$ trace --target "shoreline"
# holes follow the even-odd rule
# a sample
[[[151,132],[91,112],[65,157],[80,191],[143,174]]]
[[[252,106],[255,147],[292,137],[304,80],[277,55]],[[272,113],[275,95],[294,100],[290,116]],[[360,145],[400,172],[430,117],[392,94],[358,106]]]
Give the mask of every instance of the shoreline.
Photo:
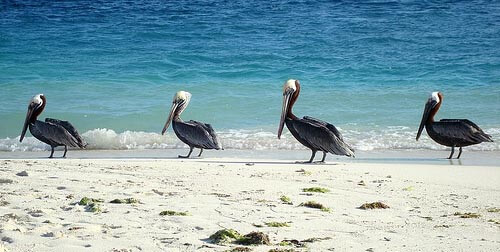
[[[450,151],[434,150],[386,150],[356,151],[356,158],[351,158],[327,154],[326,164],[337,163],[348,163],[407,164],[438,165],[492,166],[500,166],[500,151],[467,151],[465,148],[461,159],[447,159]],[[293,163],[296,161],[305,161],[309,159],[311,154],[310,150],[238,150],[232,149],[220,151],[210,150],[205,150],[201,158],[196,157],[199,151],[197,148],[193,153],[191,159],[197,160],[212,159],[244,159],[249,162],[256,161],[279,161]],[[185,155],[189,149],[134,149],[132,150],[69,150],[66,159],[107,159],[172,160],[176,160],[178,154]],[[28,151],[24,152],[18,151],[12,152],[0,151],[0,159],[46,159],[49,155],[51,151]],[[59,160],[63,152],[56,148],[53,160]],[[318,152],[314,161],[320,161],[322,153]]]

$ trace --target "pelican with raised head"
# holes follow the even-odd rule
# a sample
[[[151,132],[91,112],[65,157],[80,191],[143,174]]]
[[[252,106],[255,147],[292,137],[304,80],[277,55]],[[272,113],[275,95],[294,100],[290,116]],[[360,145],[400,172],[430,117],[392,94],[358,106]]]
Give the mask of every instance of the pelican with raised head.
[[[178,158],[189,158],[194,148],[200,148],[200,152],[198,156],[199,158],[201,156],[204,149],[214,149],[218,150],[222,148],[216,134],[211,125],[192,120],[185,122],[180,118],[181,113],[185,110],[189,103],[191,96],[190,92],[182,91],[178,91],[174,96],[171,109],[168,118],[162,131],[162,135],[165,133],[171,122],[176,135],[179,139],[190,147],[189,155],[183,156],[179,155]]]
[[[281,118],[278,130],[278,140],[281,137],[283,129],[285,123],[292,135],[302,144],[308,148],[311,149],[312,153],[310,160],[304,163],[312,163],[317,151],[323,151],[323,156],[320,162],[324,162],[327,153],[352,157],[354,157],[354,151],[349,145],[345,143],[341,134],[334,125],[311,117],[306,116],[301,119],[296,116],[292,113],[292,108],[298,97],[300,92],[300,84],[298,80],[289,79],[291,80],[286,81],[283,88],[283,101]]]
[[[462,153],[462,147],[477,144],[484,142],[493,142],[490,135],[484,133],[482,129],[474,123],[467,119],[442,119],[439,121],[434,121],[434,117],[442,104],[443,98],[443,94],[440,92],[432,92],[427,102],[426,103],[420,125],[417,133],[416,140],[418,141],[425,125],[427,133],[431,139],[440,144],[446,146],[451,147],[451,152],[448,158],[450,160],[453,156],[455,147],[459,147],[459,153],[456,159],[459,159]]]
[[[37,118],[43,111],[46,105],[46,97],[42,94],[38,94],[33,97],[28,106],[28,110],[20,138],[20,142],[22,142],[25,136],[28,126],[32,135],[39,140],[51,146],[51,153],[49,158],[53,158],[54,148],[58,146],[64,146],[65,150],[63,156],[65,158],[67,151],[67,147],[76,147],[83,148],[87,145],[78,132],[68,121],[63,121],[55,119],[46,118],[44,122],[37,120]]]

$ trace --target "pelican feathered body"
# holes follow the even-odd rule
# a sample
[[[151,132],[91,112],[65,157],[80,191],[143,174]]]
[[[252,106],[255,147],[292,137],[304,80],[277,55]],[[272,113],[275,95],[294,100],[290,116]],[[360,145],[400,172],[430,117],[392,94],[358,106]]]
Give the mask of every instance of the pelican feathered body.
[[[51,146],[51,154],[49,158],[53,158],[54,148],[58,146],[65,146],[65,151],[62,157],[65,157],[67,152],[67,147],[76,147],[83,148],[87,145],[76,129],[67,121],[63,121],[56,119],[46,118],[44,122],[36,119],[44,109],[46,105],[46,98],[42,93],[34,96],[29,105],[24,125],[20,138],[21,143],[23,140],[28,127],[33,136],[39,140]]]
[[[222,149],[220,142],[214,130],[210,124],[208,124],[192,120],[188,121],[184,121],[180,118],[180,114],[185,110],[190,100],[191,96],[190,92],[178,91],[174,97],[172,107],[166,123],[162,131],[163,135],[171,122],[176,135],[183,143],[187,144],[190,148],[188,155],[184,156],[179,155],[180,158],[189,158],[194,148],[199,148],[200,152],[198,156],[201,156],[204,149],[215,149],[217,150]]]
[[[455,147],[459,147],[459,154],[456,159],[460,158],[462,151],[462,147],[464,147],[485,142],[493,142],[490,135],[486,134],[478,125],[467,119],[442,119],[439,121],[434,121],[434,117],[442,104],[443,96],[441,92],[433,92],[425,105],[424,111],[417,135],[416,140],[418,141],[424,127],[430,138],[442,145],[452,147],[449,159],[453,157]]]
[[[321,162],[324,162],[327,153],[352,157],[354,157],[354,151],[344,140],[341,134],[335,126],[321,120],[306,116],[301,119],[294,115],[292,111],[292,108],[300,93],[300,83],[296,80],[289,80],[284,84],[283,95],[283,104],[280,125],[278,131],[278,138],[282,137],[281,136],[284,124],[285,124],[293,136],[302,144],[311,150],[312,154],[310,160],[306,162],[311,164],[317,151],[323,151],[323,156]]]

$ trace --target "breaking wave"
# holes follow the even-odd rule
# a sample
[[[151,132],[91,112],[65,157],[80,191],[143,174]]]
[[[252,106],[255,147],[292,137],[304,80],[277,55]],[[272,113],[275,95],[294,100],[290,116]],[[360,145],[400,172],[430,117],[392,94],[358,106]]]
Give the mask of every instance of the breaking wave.
[[[415,129],[403,126],[391,126],[387,127],[368,130],[351,130],[339,129],[343,134],[345,141],[353,146],[355,150],[370,151],[368,150],[427,149],[443,150],[447,148],[434,142],[424,133],[419,141],[415,141]],[[129,150],[134,149],[176,149],[187,148],[187,146],[178,140],[173,132],[169,131],[165,136],[157,133],[137,131],[127,131],[118,133],[110,129],[94,129],[81,134],[88,143],[87,149]],[[251,130],[229,130],[218,133],[224,149],[233,149],[269,150],[278,149],[306,149],[301,144],[297,142],[289,132],[284,133],[281,140],[277,139],[276,133],[267,131]],[[20,144],[19,137],[0,139],[0,151],[36,151],[49,150],[49,146],[32,137],[28,137]],[[500,150],[500,128],[489,128],[484,131],[491,135],[496,142],[492,143],[484,143],[468,147],[471,150],[480,150],[495,151]]]

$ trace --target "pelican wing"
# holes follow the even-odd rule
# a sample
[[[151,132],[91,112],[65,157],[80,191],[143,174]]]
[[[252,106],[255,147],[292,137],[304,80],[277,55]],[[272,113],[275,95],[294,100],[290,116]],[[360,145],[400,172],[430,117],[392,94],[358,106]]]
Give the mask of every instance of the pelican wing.
[[[174,129],[180,138],[182,137],[184,141],[190,145],[195,146],[199,148],[210,149],[219,149],[218,141],[214,141],[214,139],[208,129],[209,127],[214,135],[216,134],[210,126],[193,120],[185,122],[177,122]]]
[[[434,130],[438,134],[443,137],[451,139],[455,139],[456,142],[471,143],[492,142],[491,136],[483,132],[481,128],[474,123],[469,120],[465,119],[443,119],[438,122],[434,122],[432,126]]]
[[[200,122],[192,120],[189,121],[189,122],[200,125],[201,126],[208,132],[211,137],[214,144],[214,145],[218,147],[214,149],[222,149],[220,142],[217,135],[216,134],[214,130],[210,124],[207,124]]]
[[[80,135],[76,129],[70,122],[66,121],[58,120],[59,119],[46,118],[44,122],[49,123],[61,126],[62,127],[68,131],[78,142],[78,146],[82,148],[84,148],[87,144]]]
[[[73,147],[79,147],[78,140],[74,137],[63,127],[59,125],[51,123],[48,123],[40,121],[36,121],[30,129],[32,135],[44,142],[50,145],[55,146],[59,146],[63,145]]]
[[[354,156],[354,153],[350,146],[346,144],[343,140],[336,136],[327,126],[317,122],[305,119],[298,119],[292,124],[296,132],[306,141],[313,147],[319,150],[329,152],[338,155]]]
[[[305,117],[304,115],[303,120],[309,121],[312,123],[316,123],[320,125],[324,126],[328,129],[334,134],[341,140],[343,141],[343,138],[341,134],[334,125],[331,124],[326,122],[312,117],[306,116]]]

